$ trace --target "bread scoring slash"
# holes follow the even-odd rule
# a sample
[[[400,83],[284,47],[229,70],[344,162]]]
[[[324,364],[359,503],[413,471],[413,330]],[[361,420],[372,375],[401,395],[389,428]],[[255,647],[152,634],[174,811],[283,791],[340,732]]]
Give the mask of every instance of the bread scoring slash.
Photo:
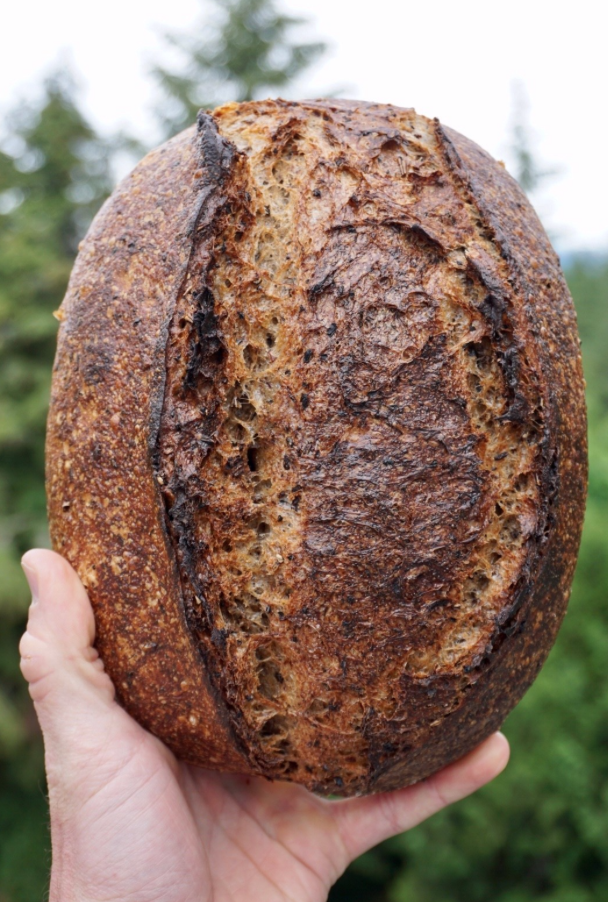
[[[471,749],[499,726],[535,677],[555,639],[568,599],[582,525],[586,480],[585,406],[575,312],[555,254],[526,198],[504,169],[467,138],[408,109],[351,101],[277,101],[226,104],[145,158],[102,208],[82,246],[63,305],[47,436],[47,490],[53,544],[79,571],[95,609],[98,648],[124,707],[184,759],[206,767],[296,781],[317,792],[347,795],[392,789],[420,780]]]

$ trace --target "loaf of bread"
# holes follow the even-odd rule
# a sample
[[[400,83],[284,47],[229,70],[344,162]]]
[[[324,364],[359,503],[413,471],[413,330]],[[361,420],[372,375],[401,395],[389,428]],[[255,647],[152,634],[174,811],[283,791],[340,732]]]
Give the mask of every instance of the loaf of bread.
[[[555,638],[566,607],[580,537],[586,482],[586,438],[583,382],[574,309],[556,257],[530,204],[503,167],[467,138],[408,109],[349,101],[288,102],[280,100],[225,105],[147,156],[102,208],[81,248],[62,309],[47,439],[48,502],[53,546],[77,568],[95,608],[98,648],[124,707],[185,760],[209,768],[293,780],[317,792],[347,795],[397,788],[419,780],[461,756],[496,729],[536,676]]]

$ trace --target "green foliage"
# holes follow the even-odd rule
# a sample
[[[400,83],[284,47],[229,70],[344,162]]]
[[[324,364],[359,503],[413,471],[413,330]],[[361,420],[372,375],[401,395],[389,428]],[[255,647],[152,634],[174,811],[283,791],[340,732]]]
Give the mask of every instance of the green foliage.
[[[603,417],[608,413],[608,262],[604,259],[599,261],[582,256],[573,262],[568,271],[568,283],[576,303],[579,327],[581,337],[585,375],[589,389],[589,403],[594,409],[590,418],[594,425],[598,416]],[[595,405],[599,405],[599,410],[595,411]]]
[[[9,119],[9,133],[0,157],[0,574],[0,848],[0,900],[32,900],[40,897],[47,878],[49,846],[40,736],[27,691],[19,672],[17,646],[23,627],[29,595],[19,564],[20,555],[31,546],[48,544],[45,513],[44,476],[44,438],[51,370],[55,349],[57,324],[52,314],[63,298],[78,241],[109,188],[107,151],[77,110],[72,82],[64,75],[47,80],[41,100],[36,105],[21,105]]]
[[[22,106],[13,117],[10,146],[11,154],[2,153],[0,173],[0,195],[8,212],[0,216],[0,502],[3,514],[0,536],[0,555],[10,549],[20,552],[45,536],[42,482],[44,427],[57,324],[51,315],[62,299],[79,238],[109,187],[105,149],[74,106],[71,83],[65,77],[47,81],[44,98],[38,107]],[[1,605],[15,603],[12,582],[0,589]]]
[[[200,108],[210,108],[228,101],[245,101],[261,97],[269,90],[275,93],[286,86],[315,60],[326,48],[321,42],[291,43],[290,36],[295,27],[304,23],[305,19],[286,15],[278,11],[273,0],[214,0],[215,15],[209,24],[201,24],[199,32],[193,35],[166,35],[167,40],[183,59],[183,68],[179,73],[158,65],[153,71],[165,94],[165,102],[161,112],[164,129],[169,136],[192,124]]]

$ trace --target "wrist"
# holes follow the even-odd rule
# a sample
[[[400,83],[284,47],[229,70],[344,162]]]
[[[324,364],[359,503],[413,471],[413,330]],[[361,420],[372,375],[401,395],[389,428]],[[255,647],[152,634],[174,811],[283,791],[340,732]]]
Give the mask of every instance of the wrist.
[[[81,890],[79,882],[68,868],[59,861],[54,850],[51,870],[48,902],[93,902],[93,898]]]
[[[77,890],[72,857],[73,848],[63,825],[51,815],[51,836],[52,858],[49,893],[49,902],[87,902],[86,897]]]

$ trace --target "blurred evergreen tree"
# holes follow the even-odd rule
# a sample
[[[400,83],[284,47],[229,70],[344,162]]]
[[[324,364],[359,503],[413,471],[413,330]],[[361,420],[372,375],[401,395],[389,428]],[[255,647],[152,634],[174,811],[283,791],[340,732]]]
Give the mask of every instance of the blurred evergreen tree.
[[[47,544],[44,484],[44,434],[52,364],[55,351],[57,324],[52,315],[64,295],[78,241],[109,189],[108,155],[105,143],[97,137],[76,106],[74,85],[67,74],[58,74],[47,81],[40,101],[21,105],[8,117],[0,158],[0,795],[0,899],[29,901],[41,897],[47,879],[48,861],[47,821],[41,746],[32,707],[19,671],[18,641],[23,629],[29,594],[19,566],[20,555],[31,546]]]
[[[540,164],[537,151],[535,146],[536,142],[529,120],[529,100],[524,86],[519,80],[512,83],[512,107],[511,120],[510,151],[514,166],[513,174],[524,192],[531,198],[535,198],[546,183],[558,174],[558,170],[544,167]]]
[[[205,20],[191,35],[167,34],[165,39],[181,58],[182,64],[178,72],[159,65],[153,69],[153,74],[159,82],[164,94],[164,102],[159,109],[166,136],[171,136],[194,122],[199,108],[210,108],[229,101],[244,101],[259,98],[269,91],[274,93],[287,86],[323,53],[326,45],[321,42],[293,43],[290,36],[296,27],[306,23],[306,19],[283,14],[277,9],[274,0],[213,0],[214,9],[209,21]]]

